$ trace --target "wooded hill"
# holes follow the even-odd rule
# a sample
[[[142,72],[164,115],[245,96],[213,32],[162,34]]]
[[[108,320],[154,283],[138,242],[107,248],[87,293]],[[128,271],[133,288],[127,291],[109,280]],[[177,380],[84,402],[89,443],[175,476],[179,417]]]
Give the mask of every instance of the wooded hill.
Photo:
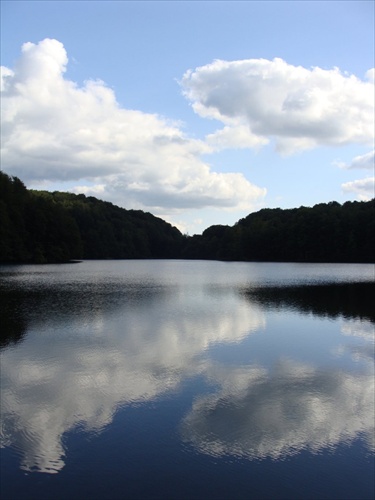
[[[221,260],[307,262],[375,262],[375,199],[367,202],[347,202],[342,205],[336,202],[318,204],[311,208],[303,207],[292,209],[263,209],[240,220],[232,227],[218,225],[212,226],[205,230],[201,236],[194,236],[187,241],[183,251],[184,258],[216,259]]]
[[[232,226],[215,225],[205,230],[202,235],[185,236],[176,228],[159,218],[139,210],[127,210],[92,197],[68,193],[28,190],[20,179],[0,172],[0,263],[34,263],[63,262],[82,259],[149,259],[172,258],[255,261],[338,262],[374,262],[375,238],[375,201],[319,204],[311,208],[303,207],[292,209],[264,209],[249,215]]]
[[[58,262],[81,259],[175,258],[180,253],[182,237],[180,231],[161,219],[139,210],[126,210],[109,203],[90,197],[68,193],[27,190],[23,183],[17,178],[1,173],[0,178],[0,262],[33,262],[37,263]]]

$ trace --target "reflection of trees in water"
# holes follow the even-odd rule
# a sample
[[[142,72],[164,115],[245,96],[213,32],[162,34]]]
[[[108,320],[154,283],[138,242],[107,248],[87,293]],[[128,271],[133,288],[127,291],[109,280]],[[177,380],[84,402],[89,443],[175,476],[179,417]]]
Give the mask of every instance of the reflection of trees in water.
[[[19,342],[23,340],[27,329],[27,322],[22,312],[22,307],[19,307],[20,303],[14,296],[0,294],[0,315],[1,319],[0,338],[0,349]]]
[[[49,322],[51,317],[63,319],[74,316],[83,318],[90,314],[113,310],[136,301],[148,301],[159,298],[168,291],[160,287],[123,285],[115,282],[106,282],[94,286],[86,284],[44,285],[39,288],[16,288],[0,290],[0,311],[2,326],[0,333],[0,349],[23,340],[30,323]],[[373,305],[375,294],[375,282],[370,282],[356,283],[328,284],[255,288],[247,291],[246,296],[252,301],[271,308],[284,307],[293,309],[306,313],[332,317],[358,318],[375,322],[375,311]]]
[[[112,311],[132,302],[151,301],[167,291],[159,287],[133,285],[126,286],[108,281],[94,286],[90,284],[71,283],[54,285],[39,284],[38,288],[21,287],[15,288],[4,288],[0,290],[0,315],[1,319],[0,340],[0,349],[24,340],[26,332],[31,325],[41,324],[45,325],[53,321],[70,321],[74,317],[84,319],[90,316]]]
[[[311,313],[321,316],[326,316],[335,318],[339,316],[346,318],[358,318],[375,322],[375,311],[373,306],[375,294],[375,282],[361,282],[357,283],[323,284],[312,285],[269,287],[263,287],[249,290],[245,293],[251,301],[256,301],[266,307],[273,308],[285,307],[306,313]]]

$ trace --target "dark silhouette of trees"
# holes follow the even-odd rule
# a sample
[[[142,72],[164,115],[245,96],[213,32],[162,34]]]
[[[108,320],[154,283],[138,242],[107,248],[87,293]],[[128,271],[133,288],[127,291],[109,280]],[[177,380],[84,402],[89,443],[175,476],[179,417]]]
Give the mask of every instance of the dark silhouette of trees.
[[[81,259],[162,258],[172,258],[179,256],[183,237],[180,231],[164,221],[148,213],[132,210],[126,210],[95,198],[68,193],[27,190],[23,183],[16,177],[11,177],[0,171],[0,262],[33,262],[37,263],[58,262]]]
[[[42,197],[38,196],[27,190],[23,183],[16,177],[10,177],[1,171],[0,176],[0,262],[34,262],[38,263],[66,261],[81,253],[81,242],[78,228],[74,220],[62,206]]]
[[[347,202],[342,205],[336,202],[318,204],[311,208],[303,207],[292,209],[264,209],[251,214],[237,222],[233,227],[225,226],[211,226],[200,236],[193,236],[194,240],[188,242],[183,251],[183,258],[255,261],[324,262],[374,262],[375,244],[375,200],[365,202]]]
[[[127,210],[95,198],[70,193],[27,190],[21,180],[0,172],[0,262],[61,262],[80,259],[115,259],[148,258],[152,259],[171,258],[258,261],[333,262],[374,262],[375,240],[375,200],[364,202],[347,202],[342,205],[336,202],[292,209],[265,209],[250,214],[237,222],[234,226],[214,225],[205,230],[202,235],[183,236],[178,229],[151,214],[138,210]]]

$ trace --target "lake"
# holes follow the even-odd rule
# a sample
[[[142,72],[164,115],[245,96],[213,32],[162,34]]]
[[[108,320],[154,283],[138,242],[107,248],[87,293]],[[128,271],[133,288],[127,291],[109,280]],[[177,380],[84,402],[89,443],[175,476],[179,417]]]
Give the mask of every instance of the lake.
[[[171,260],[129,260],[125,261],[89,261],[57,265],[0,266],[1,351],[1,500],[42,499],[361,499],[374,499],[374,265],[326,264],[257,263]]]

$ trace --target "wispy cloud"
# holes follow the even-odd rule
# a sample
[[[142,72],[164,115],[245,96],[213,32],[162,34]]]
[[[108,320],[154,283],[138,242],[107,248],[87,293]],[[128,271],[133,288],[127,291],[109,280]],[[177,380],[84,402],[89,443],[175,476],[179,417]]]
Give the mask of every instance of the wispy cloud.
[[[333,163],[341,168],[352,169],[370,169],[374,170],[375,166],[375,151],[371,151],[366,154],[354,157],[350,163],[347,163],[339,161]]]
[[[359,200],[363,201],[367,201],[375,197],[375,177],[369,177],[362,179],[353,181],[342,184],[342,188],[344,192],[349,193],[353,193],[357,196]]]

